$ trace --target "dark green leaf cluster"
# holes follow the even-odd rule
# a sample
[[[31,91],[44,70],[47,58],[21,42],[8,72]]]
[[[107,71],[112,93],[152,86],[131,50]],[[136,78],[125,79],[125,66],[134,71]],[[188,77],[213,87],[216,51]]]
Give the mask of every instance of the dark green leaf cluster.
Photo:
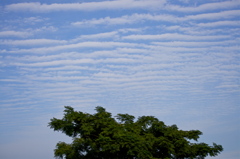
[[[152,116],[143,116],[134,121],[134,116],[126,114],[119,114],[114,118],[102,107],[96,107],[96,113],[92,115],[92,114],[74,111],[73,107],[65,106],[64,117],[60,119],[53,118],[49,124],[50,128],[54,129],[54,131],[60,131],[73,138],[73,142],[69,144],[62,142],[57,143],[55,151],[55,157],[69,159],[196,159],[202,159],[209,155],[210,156],[217,156],[223,149],[221,145],[213,144],[213,146],[203,143],[198,143],[197,140],[202,133],[198,130],[183,131],[178,129],[177,125],[167,126],[163,122]],[[191,143],[190,140],[195,140],[195,143]]]

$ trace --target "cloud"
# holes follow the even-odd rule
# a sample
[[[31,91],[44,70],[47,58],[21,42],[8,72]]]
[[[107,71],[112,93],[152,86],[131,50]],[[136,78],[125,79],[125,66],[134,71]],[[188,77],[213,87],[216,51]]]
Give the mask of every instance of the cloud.
[[[240,26],[240,21],[216,21],[218,22],[204,23],[198,23],[197,26],[202,27],[215,27],[230,26]]]
[[[85,48],[109,48],[121,46],[123,47],[126,46],[137,46],[138,44],[123,42],[116,42],[108,41],[104,42],[96,41],[90,41],[88,42],[83,42],[72,44],[61,45],[48,47],[33,48],[27,49],[22,49],[7,51],[10,53],[41,53],[43,54],[52,52],[62,50],[70,49]],[[6,50],[2,50],[2,52],[6,52]]]
[[[36,67],[41,67],[52,66],[67,65],[81,64],[88,63],[92,63],[95,61],[92,59],[79,59],[75,60],[56,60],[44,62],[30,63],[12,63],[12,65],[21,66]]]
[[[25,24],[29,26],[30,25],[40,24],[41,23],[49,20],[49,18],[43,18],[39,16],[34,17],[35,16],[29,17],[25,18],[21,17],[14,19],[7,19],[3,21],[7,24],[11,24],[14,25],[21,24],[21,25]]]
[[[239,16],[239,14],[240,10],[227,10],[229,11],[224,11],[212,13],[206,13],[194,15],[189,15],[182,18],[182,20],[209,20],[224,19],[234,18]]]
[[[1,40],[0,43],[2,45],[14,45],[23,46],[44,45],[62,44],[64,44],[68,42],[64,40],[60,40],[44,39],[28,39],[26,40]]]
[[[139,62],[138,60],[139,56],[138,58],[132,57],[126,56],[128,57],[119,57],[115,55],[114,57],[109,56],[106,58],[106,56],[102,56],[105,57],[105,58],[101,58],[95,54],[94,53],[95,57],[93,57],[90,55],[91,58],[87,58],[87,55],[86,58],[72,59],[64,59],[64,57],[62,57],[62,59],[55,60],[51,60],[51,55],[49,59],[48,57],[42,58],[41,57],[38,59],[48,59],[48,61],[44,61],[27,63],[22,61],[23,62],[10,62],[9,65],[27,67],[45,67],[60,66],[75,65],[88,64],[107,63],[111,64],[112,63],[134,63]],[[36,59],[39,57],[32,57]],[[98,59],[94,59],[97,57],[98,57]],[[30,58],[31,60],[31,57]]]
[[[196,23],[198,22],[193,22],[185,26],[178,25],[166,26],[162,26],[158,28],[163,29],[169,32],[177,32],[188,35],[193,35],[202,36],[207,35],[205,36],[214,35],[234,35],[232,34],[238,35],[240,31],[237,27],[233,26],[227,28],[229,29],[225,29],[224,27],[217,27],[213,29],[211,28],[213,27],[202,27],[197,25],[200,24],[215,23],[213,22],[208,22],[202,23],[204,22]]]
[[[28,32],[14,31],[1,31],[0,33],[0,37],[16,37],[25,38],[31,36],[32,34]]]
[[[111,31],[113,32],[108,32],[95,34],[83,35],[82,35],[77,38],[71,40],[71,42],[73,42],[85,40],[92,40],[105,39],[112,38],[110,39],[118,38],[118,32],[116,31]]]
[[[128,9],[146,9],[161,8],[166,2],[166,0],[160,0],[162,1],[156,0],[115,0],[113,1],[92,2],[78,3],[65,3],[59,4],[61,3],[47,4],[42,4],[38,2],[30,3],[22,3],[12,4],[5,6],[5,10],[10,11],[23,11],[38,12],[42,12],[63,11],[90,11],[103,10]]]
[[[238,0],[231,0],[229,1],[218,2],[212,3],[208,3],[197,6],[189,7],[184,7],[176,5],[166,5],[165,9],[173,11],[184,12],[201,12],[211,10],[209,11],[224,9],[234,8],[238,8],[240,5],[240,1]]]
[[[73,3],[63,3],[43,4],[38,2],[28,3],[19,3],[7,5],[5,6],[5,10],[8,11],[21,11],[40,12],[45,13],[43,12],[64,11],[94,11],[101,10],[128,9],[156,9],[154,10],[164,9],[169,11],[190,12],[198,12],[210,10],[226,9],[231,8],[235,8],[239,6],[240,4],[239,0],[235,0],[213,3],[211,3],[203,4],[199,6],[188,7],[184,7],[176,5],[169,4],[168,5],[166,0],[160,0],[162,1],[156,0],[116,0],[112,1],[93,2]],[[189,1],[183,1],[186,3]]]
[[[124,36],[123,39],[136,40],[168,40],[179,40],[198,41],[205,40],[228,39],[231,37],[227,35],[223,35],[203,36],[198,36],[182,34],[174,33],[167,33],[165,34],[143,35],[132,35]]]
[[[5,37],[3,38],[9,37],[13,38],[14,37],[23,38],[27,38],[34,35],[38,33],[47,32],[52,32],[57,31],[57,28],[52,26],[42,26],[44,27],[34,28],[35,29],[30,28],[26,28],[22,29],[22,31],[11,30],[1,31],[0,32],[0,37]],[[5,28],[9,27],[11,26],[8,26]]]
[[[142,14],[135,14],[131,15],[127,15],[120,17],[113,18],[109,17],[102,18],[98,19],[85,20],[77,22],[70,23],[74,26],[89,27],[90,24],[90,26],[97,25],[116,25],[131,24],[141,22],[148,20],[155,21],[162,21],[173,22],[177,22],[178,20],[178,18],[170,15],[164,14],[160,15]]]
[[[217,46],[223,46],[236,45],[238,42],[235,40],[224,40],[220,41],[208,41],[210,42],[200,41],[195,42],[193,41],[178,41],[162,42],[152,42],[152,44],[156,45],[172,47],[174,46],[175,47],[200,47]]]
[[[118,30],[120,33],[124,33],[135,32],[140,32],[144,30],[144,28],[122,28]]]
[[[48,18],[34,17],[27,17],[29,18],[24,18],[22,21],[22,22],[33,25],[37,23],[43,22],[47,20],[48,20]]]
[[[72,26],[81,27],[86,27],[98,25],[124,25],[128,24],[141,23],[145,21],[155,21],[159,22],[160,21],[173,23],[194,21],[207,20],[226,19],[238,17],[240,10],[232,10],[228,11],[225,11],[212,13],[208,13],[192,15],[187,15],[182,17],[178,17],[168,14],[161,14],[157,15],[149,14],[138,14],[126,15],[119,17],[114,17],[116,18],[110,17],[106,17],[97,19],[85,20],[80,21],[71,23]]]
[[[40,32],[54,32],[58,30],[58,28],[53,26],[42,26],[44,27],[40,27],[35,29],[29,30],[32,31],[33,33]]]
[[[1,82],[21,82],[21,80],[17,79],[0,79]]]

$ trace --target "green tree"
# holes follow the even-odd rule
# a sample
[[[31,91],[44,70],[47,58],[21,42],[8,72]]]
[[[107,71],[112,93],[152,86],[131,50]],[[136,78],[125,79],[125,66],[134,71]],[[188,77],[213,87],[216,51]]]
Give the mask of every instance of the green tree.
[[[207,156],[216,156],[223,150],[222,146],[214,143],[211,147],[205,143],[198,143],[197,141],[202,132],[198,130],[183,131],[178,129],[177,125],[167,126],[163,122],[152,116],[144,116],[140,117],[135,121],[134,116],[127,114],[118,114],[115,118],[102,107],[96,107],[96,114],[91,114],[75,111],[71,106],[66,106],[64,112],[64,117],[60,119],[53,118],[49,124],[50,128],[54,129],[54,131],[60,131],[73,138],[73,142],[69,144],[62,142],[57,143],[56,148],[54,153],[56,158],[75,159],[203,159]],[[191,141],[196,141],[192,143]]]

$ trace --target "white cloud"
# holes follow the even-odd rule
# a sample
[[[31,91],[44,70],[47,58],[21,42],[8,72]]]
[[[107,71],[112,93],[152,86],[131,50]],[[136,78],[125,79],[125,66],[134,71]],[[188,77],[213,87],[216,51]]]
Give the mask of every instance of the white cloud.
[[[1,31],[0,33],[0,37],[16,37],[25,38],[31,36],[32,34],[28,32],[14,31]]]
[[[0,37],[5,37],[3,38],[10,37],[27,38],[34,35],[38,33],[39,34],[43,32],[52,32],[57,31],[57,28],[52,26],[42,26],[44,27],[34,28],[35,29],[30,28],[26,28],[21,31],[9,30],[4,31],[0,31]]]
[[[192,15],[187,15],[182,17],[178,17],[168,14],[161,14],[157,15],[147,14],[138,14],[126,15],[119,17],[106,17],[97,19],[85,20],[80,21],[71,23],[71,25],[79,27],[86,27],[98,25],[121,25],[128,24],[141,23],[145,21],[155,21],[159,22],[160,21],[173,23],[184,22],[188,22],[194,20],[207,20],[226,19],[238,17],[240,10],[231,10],[229,11],[225,11],[212,13],[208,13]]]
[[[21,82],[21,80],[17,79],[0,79],[0,81],[5,82]]]
[[[204,23],[198,23],[197,26],[202,27],[215,27],[230,26],[240,26],[240,21],[216,21],[218,22]]]
[[[200,47],[217,46],[223,46],[236,45],[238,42],[235,40],[223,40],[218,42],[214,41],[210,42],[200,41],[195,42],[191,41],[179,41],[163,42],[152,42],[152,44],[163,46],[174,47],[172,46],[177,47],[198,47],[196,48]]]
[[[169,26],[162,26],[158,28],[163,29],[170,32],[179,32],[183,34],[190,35],[204,36],[215,35],[231,35],[229,36],[236,35],[236,38],[239,33],[240,29],[237,28],[233,25],[232,27],[228,27],[228,29],[226,29],[222,27],[220,27],[212,29],[212,27],[202,27],[197,25],[200,24],[207,24],[207,22],[203,23],[198,23],[194,22],[186,26],[175,25]],[[210,23],[212,23],[211,21]]]
[[[118,32],[116,31],[111,31],[113,32],[100,33],[96,34],[82,35],[75,39],[71,40],[71,42],[73,42],[85,40],[92,40],[103,39],[112,38],[110,39],[118,38]]]
[[[145,29],[143,28],[121,28],[123,29],[119,29],[118,32],[123,33],[136,32],[141,32]]]
[[[122,42],[110,42],[108,41],[104,42],[94,41],[90,41],[88,42],[84,42],[73,44],[62,45],[49,47],[34,48],[26,49],[22,49],[7,51],[10,53],[41,53],[43,54],[52,52],[56,51],[69,49],[84,48],[109,48],[121,46],[123,47],[126,46],[137,46],[138,44]],[[6,50],[2,50],[2,52],[6,52]]]
[[[12,63],[12,65],[21,66],[36,67],[42,67],[51,66],[66,65],[80,64],[89,63],[94,63],[94,60],[92,59],[79,59],[75,60],[57,60],[44,62],[28,63]]]
[[[160,0],[162,1],[156,0],[115,0],[113,1],[92,2],[78,3],[65,3],[59,4],[61,3],[47,4],[42,4],[38,2],[32,3],[22,3],[12,4],[5,6],[5,10],[10,11],[21,11],[40,12],[63,11],[90,11],[101,10],[128,9],[139,9],[137,8],[144,9],[154,9],[161,8],[166,2],[166,0]]]
[[[203,4],[199,6],[185,7],[180,6],[176,5],[166,5],[166,9],[169,10],[173,11],[186,12],[199,12],[211,10],[211,11],[214,10],[225,9],[234,8],[238,8],[240,5],[240,1],[238,0],[232,0],[228,1],[218,2],[213,3],[209,3]],[[187,0],[186,2],[188,2]]]
[[[128,9],[159,9],[157,10],[164,9],[173,11],[188,12],[199,12],[209,10],[225,9],[232,8],[237,8],[240,4],[239,0],[235,0],[220,2],[203,4],[199,6],[188,7],[184,7],[176,5],[169,4],[168,5],[166,0],[160,0],[162,1],[156,0],[116,0],[112,1],[93,2],[73,3],[60,3],[46,4],[42,4],[38,2],[28,3],[20,3],[12,4],[5,6],[5,10],[10,11],[20,11],[41,12],[63,11],[92,11],[101,10]],[[186,3],[189,2],[185,0],[184,2]]]
[[[16,25],[20,23],[21,25],[24,24],[29,25],[33,25],[41,23],[46,21],[50,19],[48,18],[43,18],[39,16],[31,16],[33,17],[29,17],[25,18],[21,17],[14,19],[8,19],[4,20],[5,23],[12,24]]]
[[[137,61],[137,59],[130,58],[118,57],[114,57],[116,58],[112,58],[98,59],[84,58],[78,59],[72,60],[74,59],[68,60],[56,60],[43,62],[29,63],[24,63],[12,62],[8,64],[10,65],[18,66],[31,67],[41,67],[58,66],[75,65],[88,64],[105,63],[110,63],[108,64],[115,63],[136,63]]]
[[[89,27],[90,24],[90,26],[97,25],[116,25],[131,24],[146,21],[144,20],[157,21],[163,21],[172,22],[176,22],[180,19],[178,18],[170,15],[164,14],[160,15],[142,14],[135,14],[131,15],[127,15],[120,17],[114,18],[108,17],[97,19],[85,20],[77,22],[71,23],[74,26]]]
[[[174,33],[165,33],[167,34],[144,35],[132,35],[124,36],[123,39],[136,40],[195,40],[193,41],[205,40],[228,39],[231,37],[227,35],[204,36],[199,36],[189,35]]]
[[[34,17],[27,17],[29,18],[24,18],[23,21],[25,23],[33,25],[37,23],[38,23],[48,20],[48,18]]]
[[[133,53],[142,54],[146,54],[147,53],[148,54],[152,52],[153,51],[143,48],[145,49],[141,48],[142,49],[138,48],[130,48],[125,47],[121,48],[117,48],[117,50],[116,51],[120,53],[128,53],[135,54]]]
[[[30,30],[30,31],[34,33],[39,32],[54,32],[58,30],[58,28],[53,26],[45,26],[38,28]]]
[[[5,45],[16,45],[23,46],[44,45],[60,44],[64,44],[68,42],[64,40],[60,40],[44,39],[28,39],[26,40],[2,40],[1,39],[0,44]]]
[[[227,10],[229,11],[224,11],[212,13],[206,13],[194,15],[189,15],[182,18],[182,20],[209,20],[222,19],[226,19],[238,17],[239,15],[240,10]]]
[[[52,54],[48,55],[50,54],[40,56],[32,55],[27,55],[19,57],[13,56],[7,56],[5,57],[5,61],[20,61],[25,63],[26,62],[31,62],[46,61],[50,61],[58,59],[63,59],[67,60],[65,59],[79,58],[81,55],[79,53],[75,52],[69,52],[65,53],[66,52],[62,53]]]
[[[95,68],[90,67],[86,66],[72,65],[70,65],[72,64],[63,66],[55,67],[51,67],[44,69],[47,71],[64,71],[73,70],[71,71],[77,70],[81,70],[86,71],[84,70],[91,71],[97,71],[97,69]],[[29,70],[31,71],[34,71],[38,69],[35,68],[33,69]],[[27,70],[30,68],[24,68],[22,69],[27,69]]]

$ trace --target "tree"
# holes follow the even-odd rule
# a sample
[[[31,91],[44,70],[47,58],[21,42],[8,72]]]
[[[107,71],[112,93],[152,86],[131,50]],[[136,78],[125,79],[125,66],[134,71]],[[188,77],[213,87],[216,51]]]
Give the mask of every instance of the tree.
[[[203,159],[207,156],[216,156],[223,150],[222,146],[214,143],[212,147],[205,143],[198,143],[197,141],[202,132],[198,130],[183,131],[178,129],[177,125],[167,126],[163,122],[152,116],[141,116],[136,121],[134,116],[127,114],[118,114],[115,118],[102,107],[98,106],[95,114],[91,114],[75,111],[71,106],[66,106],[64,112],[64,117],[61,119],[52,118],[49,124],[50,128],[54,129],[54,131],[60,131],[73,138],[73,142],[69,144],[62,142],[57,143],[56,148],[54,153],[56,158],[75,159]],[[191,141],[196,141],[192,143]]]

